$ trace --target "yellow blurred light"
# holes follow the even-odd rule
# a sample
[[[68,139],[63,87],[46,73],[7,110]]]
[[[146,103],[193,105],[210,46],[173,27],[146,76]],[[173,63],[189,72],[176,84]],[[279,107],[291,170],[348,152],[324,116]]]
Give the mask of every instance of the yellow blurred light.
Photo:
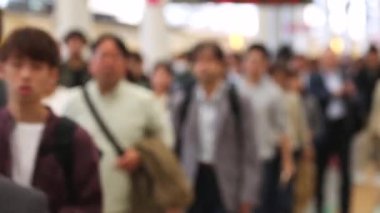
[[[332,39],[331,38],[329,46],[330,48],[335,54],[340,55],[342,54],[345,48],[345,45],[343,39],[338,37],[336,37]]]
[[[245,46],[245,40],[243,36],[235,34],[231,34],[233,35],[230,35],[228,39],[229,41],[229,45],[231,49],[235,51],[239,51],[243,50],[243,49]]]

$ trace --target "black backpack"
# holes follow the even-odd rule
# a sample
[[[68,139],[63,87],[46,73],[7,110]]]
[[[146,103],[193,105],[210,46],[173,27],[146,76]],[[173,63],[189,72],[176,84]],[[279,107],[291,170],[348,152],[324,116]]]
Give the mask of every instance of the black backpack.
[[[184,93],[184,98],[179,107],[179,116],[178,131],[176,137],[175,151],[178,156],[181,156],[182,149],[181,151],[182,145],[181,134],[183,129],[184,123],[187,117],[189,106],[192,100],[194,84],[192,84],[187,86],[183,89],[185,94]],[[229,87],[228,91],[228,95],[230,106],[234,116],[235,124],[236,128],[237,128],[238,135],[240,138],[243,132],[243,131],[241,123],[242,117],[241,112],[241,108],[239,100],[239,98],[237,90],[234,85],[230,84]]]
[[[60,119],[55,131],[55,135],[57,139],[56,143],[54,144],[53,151],[57,160],[60,164],[63,170],[65,179],[65,184],[68,194],[68,202],[73,203],[76,201],[76,195],[74,187],[73,179],[74,169],[74,153],[73,147],[75,130],[77,125],[74,122],[67,118],[60,118]]]

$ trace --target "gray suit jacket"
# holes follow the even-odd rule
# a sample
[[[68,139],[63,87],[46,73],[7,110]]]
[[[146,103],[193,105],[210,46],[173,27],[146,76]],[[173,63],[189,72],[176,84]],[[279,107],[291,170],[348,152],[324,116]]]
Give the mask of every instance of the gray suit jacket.
[[[256,204],[257,200],[259,177],[260,177],[259,170],[258,156],[253,133],[252,114],[249,101],[240,97],[239,101],[241,117],[241,124],[243,132],[240,138],[235,125],[236,118],[232,110],[227,90],[226,89],[222,102],[219,106],[218,112],[217,131],[216,135],[217,141],[214,167],[221,192],[221,196],[225,206],[229,211],[236,212],[242,203],[247,203]],[[198,152],[200,147],[198,119],[198,104],[193,94],[182,129],[180,135],[182,143],[181,148],[181,162],[186,173],[195,185],[196,177],[199,163],[198,160]],[[171,105],[174,125],[178,134],[180,108],[185,97],[184,92],[180,92],[174,95]]]
[[[48,213],[48,205],[46,197],[41,193],[32,189],[28,189],[17,185],[6,178],[0,177],[0,212],[3,213]]]

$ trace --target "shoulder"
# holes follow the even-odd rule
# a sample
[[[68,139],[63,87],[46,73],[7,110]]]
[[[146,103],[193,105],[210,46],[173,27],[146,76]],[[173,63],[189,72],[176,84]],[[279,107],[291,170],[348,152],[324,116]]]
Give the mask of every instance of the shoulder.
[[[37,205],[39,206],[46,207],[47,205],[47,201],[45,196],[43,193],[36,190],[22,187],[3,177],[0,177],[0,190],[4,196],[5,195],[9,200],[17,200],[22,205],[26,205],[30,207]]]
[[[71,141],[74,145],[76,147],[78,147],[89,148],[94,146],[90,134],[74,121],[69,118],[65,117],[57,117],[57,119],[55,129],[56,134],[62,135],[62,137],[70,137]]]
[[[278,99],[283,97],[284,96],[284,92],[282,88],[273,80],[268,77],[264,82],[267,90],[268,91],[268,95],[270,95],[271,99]]]
[[[83,97],[82,96],[82,88],[80,87],[73,87],[75,88],[68,89],[64,92],[68,95],[68,102],[67,106],[68,108],[72,107],[76,107],[79,102],[82,101]]]
[[[131,83],[124,81],[126,82],[122,82],[122,87],[123,91],[126,96],[126,98],[130,99],[132,97],[136,100],[134,101],[147,102],[153,102],[156,100],[154,95],[152,91],[144,87]]]

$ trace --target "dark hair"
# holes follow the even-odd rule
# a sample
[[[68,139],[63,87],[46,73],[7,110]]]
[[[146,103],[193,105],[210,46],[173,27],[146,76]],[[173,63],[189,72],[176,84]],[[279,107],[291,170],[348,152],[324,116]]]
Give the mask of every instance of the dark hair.
[[[277,52],[277,60],[285,62],[289,61],[294,55],[294,52],[291,46],[287,45],[284,45],[280,47]]]
[[[286,77],[290,79],[295,78],[297,78],[301,75],[299,73],[293,70],[289,69],[287,69],[285,73]]]
[[[104,42],[108,40],[111,40],[116,46],[122,54],[124,57],[128,57],[130,52],[124,43],[120,38],[115,35],[111,34],[105,34],[101,36],[93,43],[92,48],[92,52],[95,52],[100,45]]]
[[[132,59],[133,59],[139,62],[140,63],[142,63],[142,56],[137,52],[130,52],[129,54],[129,58]]]
[[[59,49],[55,40],[46,32],[42,30],[35,28],[29,27],[21,28],[14,31],[9,35],[1,46],[0,51],[0,61],[4,62],[6,60],[10,57],[25,57],[36,61],[45,62],[52,67],[58,67],[60,62],[60,58]]]
[[[272,75],[279,74],[283,74],[287,76],[288,75],[286,74],[291,72],[287,67],[280,63],[276,63],[272,65],[271,65],[269,69],[269,74]]]
[[[158,62],[154,67],[154,73],[156,73],[158,69],[163,68],[166,72],[168,75],[173,76],[173,72],[171,66],[172,65],[168,62],[162,61],[164,62]]]
[[[242,60],[242,55],[239,53],[233,53],[229,55],[231,56],[231,57],[240,63]]]
[[[194,47],[191,53],[191,61],[194,62],[197,58],[201,52],[208,49],[211,50],[215,58],[220,61],[224,62],[225,57],[222,48],[215,42],[204,42],[200,43]]]
[[[377,45],[371,44],[368,50],[368,54],[377,54],[378,52],[378,48],[375,46]]]
[[[270,55],[269,51],[264,44],[258,43],[257,44],[253,44],[250,46],[249,47],[247,51],[247,54],[253,51],[259,51],[267,61],[268,60],[270,59]]]
[[[68,32],[65,37],[64,40],[66,44],[67,42],[68,44],[69,40],[73,39],[77,39],[81,40],[85,45],[87,43],[87,39],[83,32],[79,30],[73,30],[69,32]]]

